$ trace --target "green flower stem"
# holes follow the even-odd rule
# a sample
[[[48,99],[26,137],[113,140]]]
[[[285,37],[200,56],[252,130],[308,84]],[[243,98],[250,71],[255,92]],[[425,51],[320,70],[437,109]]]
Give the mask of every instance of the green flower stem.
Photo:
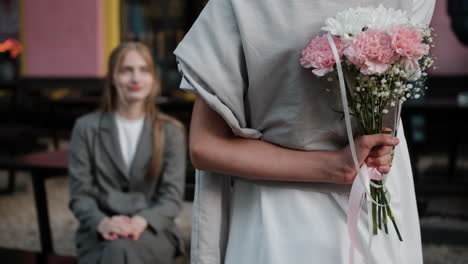
[[[383,221],[384,229],[386,234],[388,234],[387,219],[386,207],[382,207]],[[382,192],[380,194],[382,199],[381,198],[382,202],[384,199],[382,198],[385,194],[386,193]]]
[[[391,209],[389,204],[388,203],[385,195],[382,197],[384,198],[384,202],[386,205],[387,212],[390,219],[397,233],[397,235],[400,241],[403,241],[402,237],[400,233],[394,217]]]
[[[378,219],[377,217],[378,221],[378,229],[382,230],[382,206],[378,206],[378,215],[377,213]],[[376,196],[377,200],[376,198],[377,203],[381,204],[382,203],[381,198],[380,192],[381,191],[377,190],[378,194]]]
[[[376,235],[378,231],[377,229],[377,225],[376,220],[377,222],[376,215],[376,204],[374,203],[372,203],[372,212],[373,228],[373,234]],[[374,200],[375,200],[376,196],[375,194],[375,190],[373,187],[371,190],[371,195]]]

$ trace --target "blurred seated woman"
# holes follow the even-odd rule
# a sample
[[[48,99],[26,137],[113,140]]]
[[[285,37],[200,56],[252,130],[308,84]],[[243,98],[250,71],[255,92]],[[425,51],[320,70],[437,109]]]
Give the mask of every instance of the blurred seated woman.
[[[76,246],[79,263],[129,263],[133,264],[146,263],[173,263],[175,256],[183,251],[182,241],[174,221],[182,206],[184,189],[186,157],[185,133],[182,125],[175,120],[159,112],[154,103],[160,91],[160,85],[150,51],[145,45],[137,42],[128,42],[120,45],[111,54],[108,66],[107,83],[103,91],[101,110],[85,115],[77,120],[73,129],[70,145],[69,164],[70,185],[71,191],[70,208],[80,223],[76,235]]]

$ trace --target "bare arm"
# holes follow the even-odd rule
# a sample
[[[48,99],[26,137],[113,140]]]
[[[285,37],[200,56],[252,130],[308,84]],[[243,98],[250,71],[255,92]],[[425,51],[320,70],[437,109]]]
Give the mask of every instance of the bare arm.
[[[190,154],[193,165],[199,169],[248,178],[288,181],[351,183],[356,176],[356,172],[353,166],[349,148],[345,148],[340,151],[302,151],[285,148],[263,141],[236,137],[223,119],[206,104],[203,100],[198,98],[195,103],[192,115],[190,131]],[[355,141],[358,149],[359,162],[362,163],[369,156],[367,163],[376,167],[382,172],[389,170],[390,157],[389,153],[392,146],[397,145],[398,141],[393,141],[391,136],[383,135],[362,136]]]

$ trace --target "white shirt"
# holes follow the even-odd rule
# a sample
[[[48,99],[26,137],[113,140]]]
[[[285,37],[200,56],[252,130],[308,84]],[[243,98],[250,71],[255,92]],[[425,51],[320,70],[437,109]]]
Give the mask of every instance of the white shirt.
[[[123,158],[127,168],[127,172],[129,172],[136,150],[139,138],[143,127],[144,121],[144,115],[142,118],[135,120],[129,120],[125,119],[116,113],[114,115],[117,126],[119,138],[120,147]]]

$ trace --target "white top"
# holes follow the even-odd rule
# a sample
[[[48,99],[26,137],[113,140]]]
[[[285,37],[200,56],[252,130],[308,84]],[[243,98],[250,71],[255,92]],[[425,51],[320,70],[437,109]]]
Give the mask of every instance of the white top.
[[[127,168],[127,172],[129,171],[133,160],[139,139],[144,123],[144,115],[142,118],[135,120],[129,120],[122,117],[119,114],[115,113],[115,118],[118,130],[119,140],[121,152],[125,163]]]

